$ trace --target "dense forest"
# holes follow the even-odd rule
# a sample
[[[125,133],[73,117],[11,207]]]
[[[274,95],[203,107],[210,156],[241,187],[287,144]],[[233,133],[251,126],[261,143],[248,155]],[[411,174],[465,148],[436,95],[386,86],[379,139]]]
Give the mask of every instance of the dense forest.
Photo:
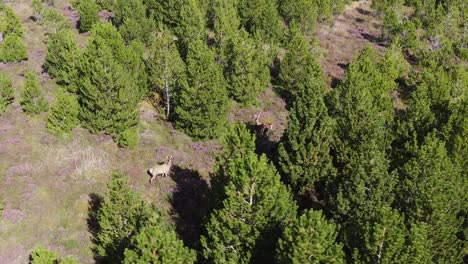
[[[54,9],[55,0],[33,0],[31,20],[49,28],[44,61],[39,72],[26,66],[23,70],[24,84],[17,94],[12,75],[0,70],[0,115],[7,113],[16,101],[27,116],[39,116],[47,112],[44,125],[49,133],[62,140],[69,140],[77,126],[97,135],[110,135],[117,146],[130,152],[137,151],[141,135],[140,104],[149,101],[162,120],[195,141],[213,140],[220,143],[209,177],[209,185],[203,194],[208,202],[207,211],[200,221],[200,235],[189,241],[179,234],[179,229],[165,209],[142,197],[129,183],[129,176],[122,170],[111,171],[105,190],[89,210],[88,222],[93,244],[91,248],[96,263],[453,263],[466,263],[468,259],[468,121],[468,102],[465,94],[468,86],[468,2],[461,0],[373,0],[371,6],[374,16],[382,22],[377,42],[385,49],[377,50],[371,45],[364,46],[344,68],[344,78],[327,81],[320,59],[322,54],[317,35],[317,25],[329,23],[351,3],[345,0],[73,0],[70,6],[79,13],[78,32],[88,38],[84,44],[68,18]],[[17,1],[0,1],[0,62],[4,65],[22,64],[28,57],[22,22],[12,8]],[[258,105],[269,88],[286,103],[287,126],[278,141],[271,140],[276,125],[256,116],[252,122],[235,122],[229,117],[233,109]],[[30,263],[81,263],[75,256],[60,256],[44,244],[30,252]],[[47,98],[39,80],[44,72],[58,85],[53,100]],[[103,9],[110,15],[102,19]]]

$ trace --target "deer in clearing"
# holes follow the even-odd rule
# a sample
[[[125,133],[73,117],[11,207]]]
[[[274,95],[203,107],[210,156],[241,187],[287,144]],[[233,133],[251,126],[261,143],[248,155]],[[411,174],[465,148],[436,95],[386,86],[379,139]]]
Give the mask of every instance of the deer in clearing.
[[[166,177],[169,173],[171,169],[172,165],[172,156],[168,156],[170,157],[167,157],[167,162],[162,164],[156,165],[149,169],[148,172],[151,176],[150,183],[151,185],[157,175],[161,175],[162,177]]]
[[[261,136],[265,136],[266,137],[268,132],[273,130],[273,124],[271,123],[263,123],[259,122],[260,114],[254,116],[253,115],[256,126],[257,134]]]

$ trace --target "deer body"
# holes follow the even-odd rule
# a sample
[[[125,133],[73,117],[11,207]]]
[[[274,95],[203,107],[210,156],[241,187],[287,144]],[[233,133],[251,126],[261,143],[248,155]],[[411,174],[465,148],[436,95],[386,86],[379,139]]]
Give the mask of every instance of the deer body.
[[[261,135],[262,136],[267,136],[268,131],[274,130],[273,129],[273,124],[271,123],[263,123],[259,122],[259,119],[260,115],[254,115],[254,119],[257,127],[257,133]]]
[[[162,177],[166,177],[169,173],[171,169],[172,165],[172,156],[169,156],[167,161],[166,163],[154,166],[148,170],[148,172],[151,176],[150,183],[151,185],[157,175],[161,175]]]

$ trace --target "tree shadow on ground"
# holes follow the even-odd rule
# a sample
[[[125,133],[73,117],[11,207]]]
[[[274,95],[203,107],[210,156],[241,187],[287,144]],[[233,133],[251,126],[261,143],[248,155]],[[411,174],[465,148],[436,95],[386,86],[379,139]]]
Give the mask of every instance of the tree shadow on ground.
[[[87,196],[89,197],[88,202],[88,214],[87,221],[88,231],[92,236],[92,241],[94,245],[97,243],[97,235],[100,230],[99,222],[98,221],[97,217],[97,213],[101,207],[103,202],[103,197],[100,195],[95,193],[91,193]],[[95,254],[94,255],[95,263],[100,264],[100,263],[104,263],[102,259],[100,258]],[[94,247],[93,249],[93,253],[97,253],[95,252],[94,251]]]
[[[198,251],[201,249],[200,237],[203,232],[203,227],[204,221],[210,210],[210,204],[209,187],[207,181],[201,177],[197,171],[174,166],[174,170],[170,177],[175,181],[177,185],[170,200],[173,210],[176,226],[176,231],[181,239],[183,240],[185,245]]]
[[[268,131],[264,134],[260,134],[260,129],[255,123],[249,122],[245,124],[248,130],[254,135],[255,135],[255,143],[256,151],[255,149],[256,154],[260,156],[260,155],[265,154],[270,160],[274,158],[275,154],[276,154],[277,142],[270,139],[270,137],[272,133],[272,131]]]

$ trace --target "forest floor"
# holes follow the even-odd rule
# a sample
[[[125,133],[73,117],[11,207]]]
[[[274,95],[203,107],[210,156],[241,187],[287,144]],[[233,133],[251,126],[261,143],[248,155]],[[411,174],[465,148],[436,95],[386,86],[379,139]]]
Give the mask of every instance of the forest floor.
[[[194,142],[187,136],[175,130],[171,124],[161,120],[156,110],[146,103],[141,103],[140,143],[135,150],[118,149],[110,136],[101,134],[94,135],[81,128],[76,128],[68,138],[57,138],[47,133],[46,124],[47,114],[29,116],[23,113],[19,104],[20,91],[24,82],[23,74],[28,67],[40,74],[40,81],[49,102],[53,102],[54,94],[58,86],[46,73],[42,73],[48,29],[29,18],[32,14],[31,1],[6,1],[6,5],[12,6],[20,18],[25,30],[25,39],[30,59],[20,63],[0,64],[0,69],[12,77],[16,95],[15,103],[0,118],[0,201],[4,206],[0,220],[0,263],[27,263],[30,252],[38,246],[44,246],[64,256],[71,255],[78,257],[81,263],[93,263],[92,240],[88,224],[89,210],[96,196],[102,196],[112,171],[118,169],[128,174],[130,184],[145,200],[153,202],[168,213],[168,221],[175,222],[178,232],[188,245],[196,246],[200,233],[200,224],[208,209],[209,178],[215,155],[219,148],[219,142],[213,141]],[[373,41],[378,34],[379,24],[369,12],[369,1],[355,2],[336,18],[332,24],[319,26],[319,39],[325,52],[322,62],[329,78],[342,78],[344,67],[364,44],[370,43],[380,49],[384,49]],[[267,140],[260,142],[264,151],[268,152],[280,138],[285,127],[287,114],[284,101],[270,89],[258,98],[260,103],[257,107],[241,108],[234,106],[229,119],[250,123],[254,114],[261,114],[260,121],[273,123],[276,127]],[[164,161],[167,155],[174,155],[174,169],[170,177],[158,179],[153,185],[149,185],[146,170],[155,163]],[[76,25],[77,15],[66,0],[57,0],[55,8],[64,14]],[[80,34],[75,30],[80,46],[84,48],[88,34]]]

